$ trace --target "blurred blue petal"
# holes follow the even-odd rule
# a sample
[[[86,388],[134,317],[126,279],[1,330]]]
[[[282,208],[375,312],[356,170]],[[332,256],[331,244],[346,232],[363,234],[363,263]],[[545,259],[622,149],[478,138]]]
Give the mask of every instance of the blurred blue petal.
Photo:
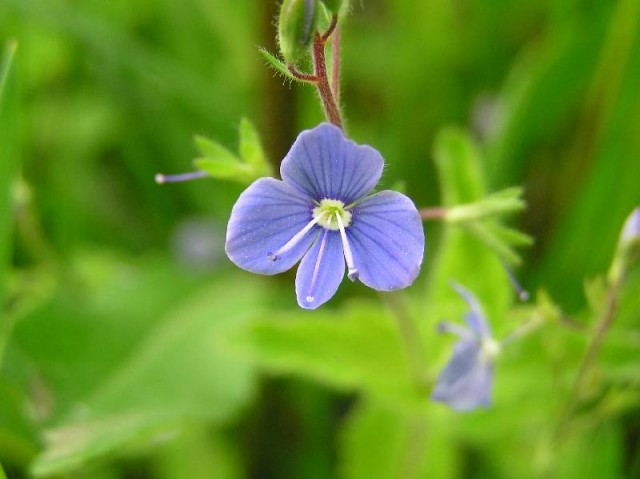
[[[305,309],[315,309],[330,299],[335,293],[345,274],[345,261],[343,256],[342,245],[338,232],[328,230],[324,230],[309,252],[304,257],[299,267],[296,277],[296,291],[298,304]]]
[[[452,357],[440,374],[430,397],[435,401],[446,403],[453,409],[461,411],[466,411],[481,407],[489,407],[490,400],[493,372],[492,364],[482,361],[480,357],[480,344],[474,339],[469,340],[461,340],[455,345]]]
[[[453,284],[454,289],[460,294],[470,307],[470,311],[464,315],[468,328],[445,322],[440,329],[447,332],[452,332],[460,338],[454,347],[452,356],[439,375],[431,395],[434,401],[443,402],[453,409],[460,411],[467,411],[482,407],[490,407],[493,376],[493,357],[499,347],[490,335],[490,330],[480,304],[472,293],[460,285]]]
[[[351,244],[355,264],[359,272],[359,279],[368,286],[376,290],[387,291],[408,287],[418,275],[423,258],[425,240],[422,222],[415,206],[411,200],[404,195],[391,191],[382,191],[360,202],[353,210],[354,217],[352,225],[347,231]]]
[[[378,151],[366,145],[358,145],[344,137],[343,132],[337,127],[326,122],[313,129],[302,132],[281,164],[281,175],[284,181],[317,201],[324,199],[339,199],[347,205],[369,193],[380,180],[384,163],[383,159]]]
[[[320,228],[313,228],[293,247],[275,261],[268,256],[279,250],[309,223],[311,219],[309,200],[285,183],[271,178],[263,178],[257,180],[242,193],[233,208],[227,229],[226,250],[228,256],[237,266],[254,273],[272,275],[288,270],[298,262],[311,245]]]
[[[491,331],[483,310],[476,297],[467,289],[458,283],[452,282],[452,286],[457,293],[463,298],[470,308],[469,312],[465,314],[464,318],[468,325],[475,334],[481,337],[491,337]]]

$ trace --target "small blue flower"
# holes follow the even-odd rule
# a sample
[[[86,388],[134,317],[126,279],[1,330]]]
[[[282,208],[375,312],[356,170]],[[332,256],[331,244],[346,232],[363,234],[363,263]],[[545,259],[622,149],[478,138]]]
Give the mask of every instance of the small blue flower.
[[[461,411],[466,411],[481,407],[489,407],[491,402],[491,393],[493,378],[493,365],[495,358],[500,352],[501,346],[492,336],[489,326],[481,307],[474,295],[460,285],[454,284],[454,288],[468,304],[470,310],[464,317],[468,328],[452,323],[444,322],[440,324],[440,331],[456,334],[460,340],[455,344],[452,356],[438,377],[430,397],[435,401],[446,403],[453,409]]]
[[[281,164],[282,181],[271,178],[259,178],[241,194],[232,211],[227,230],[226,251],[231,261],[243,269],[259,274],[272,275],[286,271],[302,259],[296,275],[296,292],[299,305],[307,309],[315,309],[333,296],[344,276],[346,263],[349,278],[381,291],[395,290],[409,286],[419,273],[424,251],[424,233],[418,211],[411,200],[398,192],[386,191],[370,194],[382,175],[384,161],[378,151],[366,145],[358,145],[346,139],[340,129],[330,124],[324,123],[313,129],[302,132]]]

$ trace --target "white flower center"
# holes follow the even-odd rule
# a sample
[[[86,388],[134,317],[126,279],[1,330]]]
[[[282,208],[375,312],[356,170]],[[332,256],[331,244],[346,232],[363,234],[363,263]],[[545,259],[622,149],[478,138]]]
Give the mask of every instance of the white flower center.
[[[317,224],[327,229],[336,231],[340,229],[339,217],[344,227],[348,227],[351,223],[352,215],[345,207],[344,203],[340,200],[328,199],[323,199],[317,207],[312,210],[314,220],[317,220]]]
[[[358,268],[356,268],[350,243],[346,233],[346,228],[351,224],[352,218],[352,213],[345,208],[344,202],[332,199],[323,199],[312,211],[312,220],[275,253],[268,253],[268,257],[273,261],[279,260],[281,256],[291,250],[316,224],[322,227],[326,230],[339,231],[343,247],[343,252],[348,271],[348,278],[353,281],[357,280],[359,276]],[[319,265],[319,261],[314,271],[312,284],[315,284],[315,279],[317,275]],[[322,240],[323,242],[319,259],[321,259],[327,232],[325,230],[325,235]],[[313,296],[308,296],[307,302],[313,302]]]
[[[487,337],[482,339],[481,342],[480,355],[481,359],[487,362],[491,362],[495,360],[500,354],[502,350],[501,344],[499,342],[492,338]]]

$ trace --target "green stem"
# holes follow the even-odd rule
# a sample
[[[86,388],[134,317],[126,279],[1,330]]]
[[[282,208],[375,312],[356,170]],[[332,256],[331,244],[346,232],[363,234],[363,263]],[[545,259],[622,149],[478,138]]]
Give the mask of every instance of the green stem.
[[[419,390],[426,390],[428,386],[428,380],[425,375],[424,364],[424,353],[419,332],[408,309],[400,292],[379,293],[380,294],[392,313],[396,321],[405,349],[414,379]]]
[[[558,424],[555,434],[556,441],[558,441],[566,435],[566,430],[584,387],[585,380],[589,371],[596,359],[607,333],[614,321],[618,307],[618,294],[620,283],[618,282],[611,285],[607,293],[606,304],[600,320],[597,325],[591,340],[583,357],[580,365],[561,418]]]

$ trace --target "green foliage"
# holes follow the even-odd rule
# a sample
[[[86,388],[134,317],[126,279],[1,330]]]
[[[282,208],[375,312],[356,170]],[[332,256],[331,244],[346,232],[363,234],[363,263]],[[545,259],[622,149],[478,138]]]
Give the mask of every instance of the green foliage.
[[[422,274],[414,286],[395,296],[372,294],[359,284],[343,286],[333,302],[310,314],[294,307],[292,275],[259,279],[198,258],[208,247],[223,257],[224,225],[243,184],[271,175],[299,131],[323,121],[316,97],[264,71],[264,62],[287,80],[294,80],[284,62],[256,44],[275,50],[277,0],[85,1],[3,0],[0,4],[0,36],[5,43],[0,80],[0,477],[241,479],[246,477],[374,479],[596,477],[639,477],[640,455],[633,439],[640,429],[639,261],[625,260],[623,275],[613,263],[624,218],[640,203],[640,134],[640,3],[635,0],[610,2],[540,1],[475,2],[394,0],[389,2],[319,2],[316,29],[327,28],[331,10],[340,7],[340,103],[348,114],[348,136],[379,149],[385,157],[384,187],[400,183],[419,208],[431,205],[448,209],[443,221],[426,221],[427,248]],[[492,408],[461,415],[429,400],[430,387],[451,353],[456,338],[435,334],[441,320],[462,324],[466,306],[448,285],[454,279],[478,295],[497,340],[508,339],[496,368]],[[152,181],[156,172],[185,171],[196,131],[217,139],[196,136],[197,168],[220,180],[159,189]],[[503,264],[521,265],[515,273],[532,291],[532,301],[518,305]],[[614,296],[614,314],[578,387],[576,375],[610,311]],[[193,229],[204,217],[211,229]]]
[[[2,146],[0,150],[0,365],[2,361],[3,351],[8,333],[9,323],[6,302],[7,291],[8,287],[7,281],[9,268],[11,262],[13,219],[13,200],[14,184],[17,175],[19,160],[17,141],[18,130],[17,125],[17,109],[18,101],[15,76],[15,69],[13,65],[17,44],[14,40],[7,44],[3,54],[0,69],[0,139],[2,139]]]
[[[410,371],[402,349],[401,339],[398,335],[391,316],[377,305],[369,303],[355,303],[337,312],[331,311],[311,314],[300,313],[259,319],[243,332],[232,339],[232,344],[262,367],[275,373],[291,373],[313,378],[331,387],[344,391],[364,391],[370,394],[407,404],[418,404],[421,396],[411,381]]]
[[[204,171],[214,178],[234,180],[243,184],[248,184],[260,177],[272,175],[271,167],[266,157],[257,132],[253,124],[248,119],[242,118],[240,126],[240,141],[239,148],[240,158],[219,144],[201,136],[195,136],[195,142],[202,156],[194,161],[195,166],[200,170]]]

